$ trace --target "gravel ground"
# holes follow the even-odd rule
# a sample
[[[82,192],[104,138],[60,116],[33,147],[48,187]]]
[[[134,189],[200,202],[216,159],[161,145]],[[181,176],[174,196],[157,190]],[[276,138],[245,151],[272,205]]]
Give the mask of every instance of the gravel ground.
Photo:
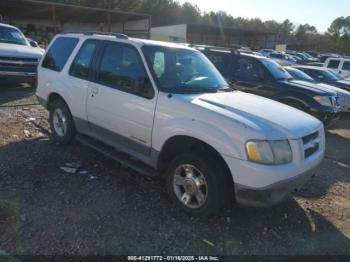
[[[174,208],[164,191],[161,181],[142,177],[98,153],[77,143],[62,147],[50,142],[46,111],[38,105],[32,89],[20,87],[0,88],[0,253],[17,254],[79,254],[118,255],[203,254],[277,254],[281,255],[298,254],[350,254],[350,115],[345,116],[327,132],[327,157],[317,171],[317,176],[308,183],[303,190],[286,202],[276,207],[265,209],[255,209],[238,207],[233,204],[219,216],[203,219],[191,218]],[[79,165],[83,174],[70,174],[59,169],[69,163]]]

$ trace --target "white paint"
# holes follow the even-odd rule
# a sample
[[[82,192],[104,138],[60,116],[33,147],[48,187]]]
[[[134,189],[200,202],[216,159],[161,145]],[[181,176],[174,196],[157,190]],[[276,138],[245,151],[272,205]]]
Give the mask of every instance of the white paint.
[[[88,38],[102,39],[130,44],[137,48],[156,92],[155,98],[151,99],[142,98],[97,84],[87,83],[81,84],[90,86],[79,93],[72,93],[70,83],[75,79],[68,74],[69,67],[79,47],[73,53],[64,70],[59,73],[44,69],[39,65],[39,83],[37,91],[38,96],[47,100],[50,93],[57,92],[65,99],[71,111],[72,115],[99,125],[128,138],[134,135],[144,140],[149,147],[160,152],[167,140],[175,136],[188,136],[201,140],[213,147],[223,158],[229,167],[235,183],[252,188],[262,188],[300,175],[305,176],[322,161],[325,150],[325,139],[323,126],[321,122],[315,118],[298,110],[274,101],[254,95],[236,91],[225,93],[203,94],[174,94],[169,98],[169,94],[158,90],[147,66],[140,48],[145,44],[150,43],[161,46],[191,50],[197,52],[190,48],[174,44],[147,40],[133,39],[126,40],[105,36],[86,36],[75,34],[71,36],[79,37],[83,41]],[[248,140],[289,140],[293,156],[292,163],[275,166],[257,164],[248,161],[246,156],[245,145]],[[318,151],[305,160],[302,137],[318,131],[320,144]],[[97,88],[96,96],[101,96],[97,99],[86,97],[86,89]]]

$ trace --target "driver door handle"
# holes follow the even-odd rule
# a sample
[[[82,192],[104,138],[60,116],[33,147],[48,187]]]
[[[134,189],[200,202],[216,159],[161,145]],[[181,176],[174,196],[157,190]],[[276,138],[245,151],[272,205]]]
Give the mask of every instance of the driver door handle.
[[[91,96],[93,97],[97,95],[98,95],[99,91],[100,90],[96,87],[91,87]]]

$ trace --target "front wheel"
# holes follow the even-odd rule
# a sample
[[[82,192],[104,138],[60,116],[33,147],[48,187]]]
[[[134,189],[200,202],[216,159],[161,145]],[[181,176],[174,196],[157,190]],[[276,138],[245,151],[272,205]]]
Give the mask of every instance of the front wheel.
[[[51,136],[53,140],[61,144],[68,144],[74,137],[75,133],[75,129],[73,119],[69,110],[67,106],[64,102],[60,100],[55,100],[50,107],[50,114],[49,119],[51,130]]]
[[[178,207],[193,216],[208,216],[216,213],[233,198],[233,193],[229,190],[233,188],[233,184],[227,183],[228,180],[223,169],[209,157],[198,156],[194,154],[184,154],[177,157],[171,162],[166,174],[166,182],[168,194]]]

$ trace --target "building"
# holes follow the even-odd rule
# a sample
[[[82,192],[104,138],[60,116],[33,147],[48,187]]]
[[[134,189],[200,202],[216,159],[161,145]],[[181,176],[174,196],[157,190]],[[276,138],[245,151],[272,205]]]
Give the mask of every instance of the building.
[[[155,27],[151,28],[151,39],[158,40],[185,43],[228,47],[247,46],[255,49],[266,48],[275,48],[276,40],[276,35],[271,32],[226,27],[212,26],[214,25],[191,24],[181,24],[179,25],[175,25]]]
[[[150,38],[151,16],[147,14],[128,12],[117,11],[113,10],[89,7],[35,0],[0,0],[0,22],[7,23],[18,27],[23,31],[25,35],[32,38],[37,41],[50,41],[53,36],[57,33],[65,31],[99,31],[124,33],[130,36],[144,38]]]

